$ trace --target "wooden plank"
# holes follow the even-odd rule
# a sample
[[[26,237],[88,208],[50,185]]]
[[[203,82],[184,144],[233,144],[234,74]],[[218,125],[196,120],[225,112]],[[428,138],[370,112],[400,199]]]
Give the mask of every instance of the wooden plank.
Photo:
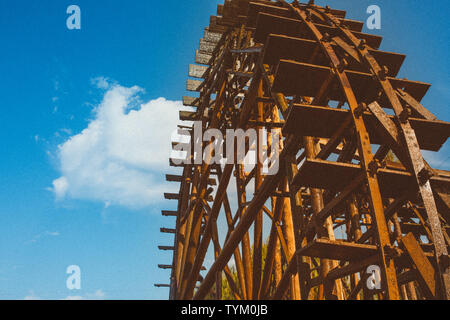
[[[449,224],[450,224],[450,188],[434,187],[433,190],[435,197],[436,200],[436,204],[440,213],[446,221],[448,225]],[[449,235],[450,237],[450,232]]]
[[[437,117],[407,93],[400,89],[398,89],[397,92],[400,99],[407,103],[415,112],[415,113],[428,120],[437,120]]]
[[[341,19],[337,19],[341,22],[341,25],[347,27],[349,30],[354,31],[361,32],[364,26],[364,22],[355,20],[348,19],[344,19],[340,18]]]
[[[158,249],[164,251],[172,251],[174,250],[174,246],[158,246]]]
[[[281,59],[276,71],[275,79],[272,90],[290,96],[297,95],[302,96],[315,97],[318,93],[322,85],[327,80],[332,70],[328,67],[321,66]],[[357,100],[368,104],[374,101],[378,101],[381,106],[389,106],[391,105],[377,83],[370,74],[353,71],[345,71]],[[426,83],[388,77],[387,78],[395,89],[400,88],[408,93],[418,101],[422,100],[431,85]],[[336,78],[330,85],[328,96],[331,100],[340,101],[347,100]]]
[[[275,2],[268,2],[264,3],[258,2],[250,2],[248,7],[248,11],[247,15],[248,17],[248,26],[253,27],[255,26],[258,16],[263,13],[281,16],[282,17],[293,17],[292,12],[287,8],[277,6]],[[351,28],[362,29],[361,22],[349,20],[340,20],[347,26]],[[341,19],[345,18],[346,12],[342,10],[330,9],[330,13]]]
[[[346,261],[361,261],[362,259],[371,257],[377,254],[378,251],[375,245],[358,244],[340,241],[335,241],[327,239],[317,239],[298,251],[298,255],[304,256],[315,257],[326,259]]]
[[[200,64],[209,65],[210,59],[211,61],[212,56],[208,54],[202,53],[197,50],[196,52],[195,63]]]
[[[204,75],[207,70],[208,70],[208,66],[190,64],[189,67],[188,77],[200,78],[204,78]]]
[[[209,55],[213,53],[215,49],[217,44],[212,42],[205,41],[204,39],[201,39],[199,45],[199,51],[200,53],[209,54]]]
[[[198,107],[199,99],[195,97],[183,96],[182,99],[183,105],[186,106],[194,107]]]
[[[176,234],[176,229],[166,228],[160,228],[160,232],[163,233]]]
[[[430,298],[436,297],[436,280],[435,270],[423,251],[412,233],[408,233],[407,235],[402,238],[402,243],[404,247],[408,253],[413,263],[415,271],[417,271],[418,281],[425,294]]]
[[[171,217],[171,216],[175,217],[178,216],[178,212],[176,211],[174,211],[162,210],[162,215],[167,217]]]
[[[247,16],[248,18],[247,22],[249,27],[253,27],[256,26],[257,21],[258,17],[259,14],[263,13],[275,15],[283,17],[293,17],[292,13],[289,9],[278,6],[272,5],[263,4],[255,2],[250,2]]]
[[[427,234],[423,225],[415,223],[405,222],[406,223],[401,223],[401,228],[402,232],[406,233],[410,233],[410,232],[416,235],[425,235]]]
[[[329,66],[329,62],[323,54],[319,45],[316,41],[312,40],[275,34],[268,34],[264,52],[263,64],[277,65],[280,59],[289,60],[298,62],[309,63],[322,66]],[[399,71],[405,58],[405,55],[375,50],[371,50],[371,52],[380,65],[385,65],[388,69],[388,76],[395,77]],[[362,64],[357,62],[356,60],[350,59],[348,66],[345,70],[349,70],[368,73],[370,71]],[[312,54],[315,54],[314,59],[311,63]]]
[[[204,34],[204,40],[212,43],[216,43],[217,44],[221,39],[223,34],[222,33],[212,32],[207,29],[209,28],[206,28]]]
[[[163,269],[172,269],[173,267],[173,265],[166,265],[160,264],[159,263],[158,268]]]
[[[307,26],[301,21],[296,19],[288,18],[277,15],[262,13],[258,15],[254,37],[256,42],[265,43],[269,34],[277,34],[308,39],[311,40],[315,40],[314,36]],[[354,35],[359,39],[364,39],[371,48],[378,49],[382,41],[382,37],[374,35],[354,31]],[[335,27],[324,25],[314,24],[322,34],[328,33],[332,37],[339,36],[340,34],[339,30]]]
[[[219,4],[217,7],[217,15],[223,15],[224,6],[223,4]]]
[[[176,175],[166,174],[166,181],[171,182],[181,182],[182,180],[182,176],[178,175]]]
[[[176,193],[177,194],[173,193],[164,193],[164,198],[168,200],[179,200],[180,198],[180,194]]]
[[[331,138],[341,124],[349,115],[350,110],[300,104],[294,104],[290,111],[285,125],[283,128],[283,134],[297,134],[303,136],[310,136],[322,138]],[[420,148],[424,150],[439,151],[450,136],[450,122],[436,121],[414,118],[410,118],[410,123],[416,134]],[[385,140],[376,127],[380,125],[375,117],[367,111],[363,116],[370,139],[371,143],[376,144],[383,144]],[[394,116],[388,116],[389,120],[394,120]]]
[[[196,112],[184,111],[180,111],[179,113],[179,117],[181,121],[194,121],[198,119],[197,114]]]
[[[186,83],[186,89],[189,91],[197,91],[200,89],[198,89],[202,83],[203,81],[188,79]]]
[[[336,162],[314,159],[306,159],[300,168],[298,173],[294,179],[293,184],[298,187],[308,187],[338,191],[343,189],[361,174],[361,169],[359,165],[353,164]],[[409,186],[414,185],[414,178],[410,172],[380,168],[377,174],[381,192],[384,197],[396,198],[402,196],[404,192]],[[430,181],[432,185],[445,184],[447,187],[450,186],[450,179],[442,180],[445,178],[437,177],[432,177]]]

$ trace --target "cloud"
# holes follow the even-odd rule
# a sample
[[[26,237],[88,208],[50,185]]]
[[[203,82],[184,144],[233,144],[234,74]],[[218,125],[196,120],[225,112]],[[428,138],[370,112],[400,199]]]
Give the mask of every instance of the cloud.
[[[100,89],[105,89],[105,90],[109,88],[111,84],[111,83],[110,79],[105,77],[98,77],[91,79],[91,84],[95,86]]]
[[[60,236],[60,233],[56,231],[54,232],[50,231],[46,231],[41,233],[33,237],[34,238],[26,242],[28,244],[32,243],[36,243],[39,240],[45,237],[55,237]]]
[[[61,300],[84,300],[82,296],[68,296],[65,298]]]
[[[106,298],[106,294],[100,289],[99,289],[94,293],[86,293],[86,295],[84,296],[68,296],[61,300],[103,300]]]
[[[162,192],[170,187],[164,180],[164,170],[168,169],[169,158],[171,151],[171,137],[178,123],[178,112],[182,107],[182,103],[178,101],[171,101],[161,98],[143,103],[139,103],[139,97],[143,90],[136,86],[129,88],[108,82],[108,78],[97,78],[92,81],[99,88],[106,89],[102,102],[94,108],[94,117],[80,133],[71,136],[62,144],[58,146],[57,154],[59,161],[61,176],[53,181],[51,189],[59,200],[66,198],[101,201],[109,205],[120,205],[132,208],[140,208],[148,206],[162,200]]]
[[[32,291],[34,290],[30,290],[28,295],[24,297],[24,300],[41,300],[41,298],[35,295],[36,294]]]
[[[53,181],[53,190],[57,198],[60,199],[64,197],[67,192],[68,188],[68,183],[67,178],[63,176]]]
[[[86,294],[86,296],[88,299],[97,300],[101,300],[105,299],[106,295],[101,289],[97,290],[96,291],[96,292],[92,294]]]

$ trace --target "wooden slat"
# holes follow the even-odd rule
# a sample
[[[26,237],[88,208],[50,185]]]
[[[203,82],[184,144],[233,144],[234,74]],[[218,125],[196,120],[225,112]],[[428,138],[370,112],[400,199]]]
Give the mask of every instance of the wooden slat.
[[[294,104],[290,111],[285,125],[282,132],[286,135],[294,133],[301,136],[310,136],[322,138],[331,138],[341,124],[349,115],[350,110],[300,104]],[[426,150],[439,151],[450,136],[450,122],[436,121],[414,118],[410,118],[411,125],[415,132],[421,149]],[[378,144],[382,144],[384,140],[377,129],[379,124],[376,118],[370,113],[366,112],[364,115],[364,119],[371,143]],[[389,119],[394,120],[394,116],[388,116]]]
[[[199,64],[209,65],[209,61],[210,61],[212,57],[211,55],[202,53],[197,50],[196,53],[195,62]]]
[[[314,52],[319,52],[315,56],[313,63],[314,64],[322,66],[329,66],[329,62],[323,54],[317,42],[313,40],[274,34],[270,34],[267,38],[267,40],[264,52],[264,64],[277,65],[280,59],[306,63],[310,63]],[[388,69],[388,76],[395,77],[399,71],[405,58],[405,55],[375,50],[370,50],[371,53],[380,65],[386,66]],[[345,69],[360,72],[368,72],[369,70],[362,64],[350,59],[348,67]]]
[[[189,91],[198,91],[199,86],[202,84],[202,81],[196,80],[188,79],[186,83],[186,89]]]
[[[262,13],[258,15],[255,33],[254,37],[256,42],[265,43],[269,34],[277,34],[308,39],[311,40],[315,40],[315,36],[311,32],[309,28],[302,21],[295,19],[287,18],[271,14]],[[364,39],[371,48],[375,49],[379,48],[383,37],[354,31],[354,35],[359,39]],[[318,30],[323,34],[327,33],[332,37],[339,36],[340,32],[337,28],[324,25],[315,24]]]
[[[200,42],[199,47],[199,51],[200,53],[211,54],[213,53],[215,48],[216,48],[216,43],[206,41],[203,39],[201,39]]]
[[[377,254],[377,247],[374,245],[370,245],[350,243],[341,241],[334,241],[326,239],[315,239],[312,243],[308,244],[305,248],[301,249],[298,254],[304,256],[315,257],[327,259],[347,261],[359,261],[365,258],[368,258]]]
[[[355,164],[343,163],[314,159],[306,159],[300,168],[298,173],[293,180],[293,185],[300,187],[310,187],[337,191],[343,189],[362,173],[360,166]],[[410,172],[380,168],[377,174],[380,186],[380,191],[384,197],[395,198],[403,195],[404,191],[415,183],[415,179]],[[444,179],[440,177],[432,177],[430,181],[432,185],[445,184],[448,188],[450,185],[450,179]]]
[[[401,228],[402,232],[407,233],[411,232],[412,233],[418,235],[426,235],[426,232],[424,228],[421,224],[405,222],[406,223],[401,223]]]
[[[222,36],[222,33],[212,32],[207,29],[205,29],[204,36],[204,40],[212,43],[216,43],[217,44],[220,40]]]
[[[173,251],[175,249],[174,246],[158,246],[158,249],[164,251]]]
[[[176,229],[166,228],[160,228],[160,232],[163,233],[176,234]]]
[[[434,187],[433,189],[436,201],[436,204],[440,213],[447,222],[447,224],[450,224],[450,188]],[[450,237],[450,232],[449,235]]]
[[[189,67],[188,77],[200,78],[204,78],[204,75],[208,68],[207,66],[202,65],[198,65],[190,64]]]
[[[250,2],[252,3],[249,3],[249,7],[247,17],[248,15],[248,21],[247,19],[248,26],[252,27],[256,26],[257,20],[259,15],[262,13],[270,14],[279,16],[284,17],[292,17],[292,13],[289,9],[273,5],[267,5],[259,3],[254,2]]]
[[[280,60],[276,73],[272,90],[282,93],[289,96],[297,95],[302,96],[315,97],[319,91],[322,85],[327,80],[332,70],[328,67],[321,66],[287,60]],[[381,91],[378,84],[370,74],[353,71],[345,71],[357,100],[368,104],[377,100],[382,107],[391,107],[384,93],[379,97]],[[422,100],[431,85],[421,82],[387,77],[394,89],[401,88],[412,96],[418,101]],[[346,99],[336,78],[330,85],[330,89],[327,96],[332,100],[339,101],[345,101]]]
[[[180,111],[179,113],[179,117],[181,121],[195,121],[197,118],[197,114],[196,112],[184,111]]]
[[[421,287],[427,296],[431,298],[436,296],[436,281],[435,270],[434,268],[422,250],[420,246],[412,233],[408,233],[405,237],[402,238],[402,243],[404,247],[408,253],[413,263],[414,267],[417,272],[417,279]]]
[[[183,105],[185,106],[198,107],[198,98],[186,96],[183,96],[182,101],[183,101]]]
[[[162,210],[162,215],[168,217],[173,217],[171,216],[175,217],[178,216],[178,212],[176,211],[174,211]]]
[[[253,27],[255,26],[258,16],[259,15],[264,13],[268,14],[277,15],[283,17],[293,17],[294,15],[290,9],[279,6],[277,6],[275,2],[259,3],[261,2],[250,2],[248,7],[248,11],[247,15],[248,19],[248,26]],[[362,29],[361,22],[348,20],[349,21],[340,20],[347,26],[351,28]],[[330,9],[330,13],[341,19],[345,18],[346,12],[342,10]]]
[[[181,182],[182,180],[182,176],[178,175],[176,175],[166,174],[166,181],[171,182]]]
[[[164,198],[170,200],[179,200],[180,196],[180,194],[176,193],[177,194],[173,193],[164,193]]]

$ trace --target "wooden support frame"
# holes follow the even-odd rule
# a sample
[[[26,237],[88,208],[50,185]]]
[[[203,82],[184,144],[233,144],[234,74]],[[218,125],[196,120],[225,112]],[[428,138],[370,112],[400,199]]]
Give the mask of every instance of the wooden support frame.
[[[439,213],[434,198],[437,194],[440,208],[449,208],[450,174],[432,169],[423,159],[420,149],[439,150],[450,135],[448,123],[441,122],[419,102],[430,85],[395,78],[406,56],[377,50],[382,37],[360,33],[363,23],[345,19],[345,12],[313,5],[289,4],[282,0],[275,2],[253,1],[243,9],[239,0],[229,0],[219,9],[223,16],[213,18],[197,53],[197,65],[190,66],[188,75],[200,80],[188,80],[187,89],[199,92],[199,98],[184,98],[183,103],[197,108],[197,112],[180,112],[181,120],[201,121],[203,129],[258,129],[275,130],[282,136],[278,172],[273,175],[262,175],[262,163],[258,161],[253,169],[246,173],[244,165],[237,163],[213,166],[206,164],[176,165],[183,168],[183,175],[167,175],[167,181],[180,183],[180,193],[166,193],[165,198],[179,201],[177,211],[163,210],[163,216],[176,217],[175,229],[164,228],[160,231],[175,234],[175,245],[160,248],[174,251],[173,264],[171,268],[171,299],[204,299],[216,283],[215,299],[223,299],[221,278],[225,279],[233,299],[356,299],[373,297],[396,300],[417,297],[411,282],[416,280],[427,299],[450,297],[446,220]],[[348,168],[352,179],[338,183],[323,183],[314,173],[312,163],[318,163],[327,172],[333,172],[334,168]],[[338,117],[338,121],[328,126],[320,121],[300,124],[295,118],[295,105],[303,105],[305,110]],[[379,265],[382,277],[382,290],[371,291],[365,286],[368,276],[364,269],[370,265]],[[396,176],[411,184],[405,192],[391,192],[396,187],[386,188],[386,178]],[[215,260],[204,278],[199,276],[211,243]],[[400,162],[385,167],[384,161],[391,149]],[[291,85],[284,95],[284,86],[296,81],[304,83],[308,90]],[[409,234],[409,230],[428,238],[429,244]],[[271,230],[263,230],[264,219],[269,219]],[[227,266],[233,256],[236,264],[236,271]],[[288,73],[291,66],[301,69],[301,73]],[[338,230],[345,226],[348,230],[338,239]],[[376,153],[372,152],[374,142],[381,145]],[[395,116],[388,116],[384,108],[392,109]],[[265,239],[270,252],[263,255]],[[217,225],[223,212],[225,225]],[[364,79],[365,86],[359,86],[355,80]],[[344,286],[342,280],[348,276],[352,280]],[[211,182],[211,175],[217,175],[217,184]],[[264,150],[258,140],[256,151]],[[300,78],[309,72],[307,80]],[[266,204],[271,199],[272,209]]]

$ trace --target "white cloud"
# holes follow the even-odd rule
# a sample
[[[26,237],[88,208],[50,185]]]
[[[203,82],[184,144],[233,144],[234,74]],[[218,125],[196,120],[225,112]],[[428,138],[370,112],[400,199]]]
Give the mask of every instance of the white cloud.
[[[28,295],[24,297],[24,300],[41,300],[40,297],[36,296],[34,292],[31,290],[30,290]]]
[[[33,239],[30,240],[26,242],[26,244],[35,243],[39,240],[45,237],[55,237],[60,236],[60,233],[57,231],[47,231],[43,232],[34,236]]]
[[[86,293],[85,296],[68,296],[61,300],[103,300],[106,298],[106,294],[100,289],[99,289],[94,293]]]
[[[106,295],[101,289],[97,289],[95,293],[91,294],[86,294],[86,296],[88,299],[97,300],[104,300],[106,296]]]
[[[62,300],[83,300],[85,299],[81,296],[67,296],[67,297]]]
[[[64,197],[68,189],[68,183],[67,178],[63,176],[53,181],[53,190],[57,198],[60,199]]]
[[[91,84],[95,85],[97,88],[101,89],[105,89],[105,90],[109,88],[110,86],[110,79],[109,79],[105,77],[97,77],[92,79],[91,80]]]
[[[136,86],[128,88],[115,84],[110,84],[106,78],[97,78],[92,82],[101,88],[108,88],[101,103],[94,108],[95,116],[81,133],[72,136],[58,147],[58,156],[60,164],[61,176],[53,181],[52,190],[58,199],[69,198],[101,201],[109,205],[120,205],[136,208],[144,207],[161,200],[164,190],[170,190],[170,186],[164,182],[164,173],[168,166],[171,149],[171,137],[178,123],[178,113],[182,106],[181,102],[167,100],[162,98],[139,104],[138,99],[142,89]]]

